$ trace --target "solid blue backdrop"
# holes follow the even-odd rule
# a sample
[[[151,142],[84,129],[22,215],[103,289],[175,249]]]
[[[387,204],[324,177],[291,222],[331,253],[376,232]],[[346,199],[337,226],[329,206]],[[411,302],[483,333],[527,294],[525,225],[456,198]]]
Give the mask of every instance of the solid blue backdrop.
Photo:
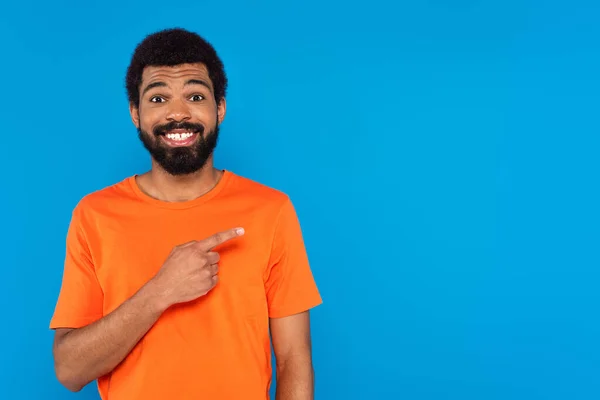
[[[93,2],[11,2],[0,9],[2,140],[2,251],[4,258],[0,291],[4,329],[0,386],[3,399],[98,399],[95,384],[74,395],[59,385],[53,371],[49,322],[60,286],[66,229],[72,208],[83,195],[148,169],[150,163],[130,121],[123,82],[132,49],[147,33],[178,25],[198,32],[213,43],[224,60],[230,81],[228,112],[216,158],[217,165],[287,192],[297,207],[314,272],[325,302],[312,313],[317,399],[528,400],[592,399],[600,397],[599,244],[600,237],[599,136],[600,9],[597,2],[433,0],[418,2],[364,2]]]

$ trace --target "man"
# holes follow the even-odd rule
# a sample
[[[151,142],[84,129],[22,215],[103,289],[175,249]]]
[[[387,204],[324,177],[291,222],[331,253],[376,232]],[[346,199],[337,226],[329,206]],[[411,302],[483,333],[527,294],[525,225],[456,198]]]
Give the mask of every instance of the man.
[[[75,207],[69,229],[62,285],[50,327],[55,330],[54,354],[56,374],[62,385],[75,392],[96,379],[103,400],[204,399],[268,400],[271,381],[271,344],[276,358],[276,400],[304,400],[313,399],[313,374],[308,310],[322,303],[305,252],[300,226],[290,199],[279,191],[213,166],[213,153],[226,109],[225,97],[227,82],[222,63],[212,46],[196,34],[179,28],[150,34],[136,47],[126,77],[131,117],[142,142],[151,155],[152,169],[85,196]]]

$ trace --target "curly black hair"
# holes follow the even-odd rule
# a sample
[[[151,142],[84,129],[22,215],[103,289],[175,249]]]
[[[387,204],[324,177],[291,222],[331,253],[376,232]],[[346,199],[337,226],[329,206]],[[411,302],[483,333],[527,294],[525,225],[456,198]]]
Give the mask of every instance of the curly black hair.
[[[139,92],[144,68],[148,66],[173,66],[188,63],[202,63],[206,66],[214,88],[214,94],[217,104],[226,96],[227,80],[222,61],[211,44],[197,34],[181,28],[172,28],[159,31],[149,35],[136,47],[126,74],[126,88],[129,102],[139,109]]]

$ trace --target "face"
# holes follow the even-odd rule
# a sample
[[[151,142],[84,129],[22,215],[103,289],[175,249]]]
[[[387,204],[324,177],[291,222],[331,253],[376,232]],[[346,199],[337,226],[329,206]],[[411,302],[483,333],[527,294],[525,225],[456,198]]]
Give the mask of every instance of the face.
[[[172,67],[148,67],[144,70],[141,83],[139,108],[130,107],[132,119],[138,130],[139,138],[154,160],[167,172],[172,175],[183,175],[193,173],[204,167],[212,155],[217,143],[219,126],[225,116],[225,102],[224,98],[217,106],[214,96],[214,92],[208,71],[203,64],[186,64]]]

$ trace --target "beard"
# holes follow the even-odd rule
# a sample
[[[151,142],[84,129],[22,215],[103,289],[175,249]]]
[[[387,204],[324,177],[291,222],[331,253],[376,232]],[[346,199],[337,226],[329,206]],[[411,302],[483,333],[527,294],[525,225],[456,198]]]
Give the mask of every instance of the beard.
[[[213,130],[204,135],[205,130],[203,125],[186,122],[178,123],[173,121],[167,124],[156,126],[153,130],[151,134],[138,127],[138,136],[144,146],[148,151],[153,159],[168,173],[175,176],[190,174],[195,172],[203,168],[216,147],[219,133],[219,127],[217,123]],[[159,137],[174,129],[184,129],[191,132],[196,132],[198,136],[193,145],[182,147],[170,147]]]

